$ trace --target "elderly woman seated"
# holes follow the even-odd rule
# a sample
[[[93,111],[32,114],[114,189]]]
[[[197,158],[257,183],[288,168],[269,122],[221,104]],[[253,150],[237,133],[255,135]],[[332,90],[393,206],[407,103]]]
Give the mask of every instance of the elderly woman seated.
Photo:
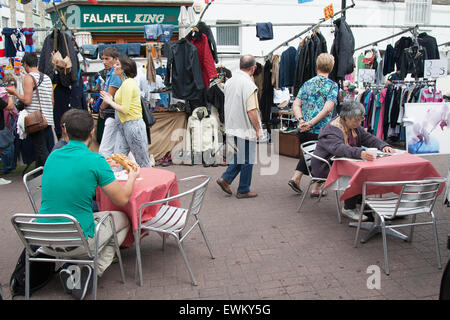
[[[361,103],[354,101],[349,101],[343,103],[338,117],[332,120],[319,131],[318,142],[314,154],[329,161],[332,156],[359,159],[370,161],[376,160],[374,156],[366,151],[362,146],[369,148],[376,148],[387,153],[393,153],[396,151],[383,141],[369,133],[360,125],[365,116],[365,108]],[[361,203],[361,195],[344,200],[344,207],[342,211],[342,215],[354,220],[358,220],[360,212],[356,209],[358,202]],[[312,170],[312,174],[317,177],[327,178],[329,171],[328,166],[324,163],[316,159],[312,158],[311,164]],[[363,216],[363,221],[366,221],[369,217]]]

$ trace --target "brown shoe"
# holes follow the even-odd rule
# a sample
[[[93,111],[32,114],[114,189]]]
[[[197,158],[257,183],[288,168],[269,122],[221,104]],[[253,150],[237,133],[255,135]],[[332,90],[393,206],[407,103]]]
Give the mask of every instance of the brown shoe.
[[[221,188],[224,192],[230,195],[232,195],[232,191],[229,184],[222,178],[218,178],[216,182]]]
[[[255,192],[250,192],[243,194],[237,193],[236,196],[238,199],[249,198],[253,198],[258,196],[259,195]]]

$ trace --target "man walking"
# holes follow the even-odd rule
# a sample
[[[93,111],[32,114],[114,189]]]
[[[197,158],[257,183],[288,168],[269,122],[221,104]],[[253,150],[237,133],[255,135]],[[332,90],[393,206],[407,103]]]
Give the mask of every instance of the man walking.
[[[240,60],[240,70],[234,73],[231,79],[226,82],[224,90],[225,100],[224,104],[225,116],[225,132],[227,139],[233,139],[234,144],[237,148],[237,152],[234,156],[233,162],[228,165],[227,169],[224,173],[217,181],[218,184],[226,194],[232,195],[230,185],[240,172],[240,177],[238,189],[236,195],[237,199],[257,197],[257,193],[250,192],[250,188],[252,176],[253,165],[255,161],[256,149],[256,140],[262,139],[262,133],[257,95],[257,87],[254,82],[252,77],[256,67],[256,59],[251,55],[243,55]]]

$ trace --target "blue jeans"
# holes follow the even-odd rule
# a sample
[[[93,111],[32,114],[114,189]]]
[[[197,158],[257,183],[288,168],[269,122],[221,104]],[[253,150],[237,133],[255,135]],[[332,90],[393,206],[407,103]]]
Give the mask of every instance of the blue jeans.
[[[7,148],[3,149],[1,154],[2,162],[2,172],[6,174],[16,169],[15,154],[15,150],[14,146],[15,144],[13,141]],[[14,127],[14,120],[11,116],[10,119],[11,123],[10,121],[12,127]]]
[[[222,178],[230,185],[240,172],[240,178],[237,193],[244,194],[250,192],[250,188],[252,176],[253,165],[255,161],[256,147],[256,142],[242,139],[234,136],[234,142],[238,149],[237,153],[234,156],[233,162],[229,164],[225,172],[223,173]]]

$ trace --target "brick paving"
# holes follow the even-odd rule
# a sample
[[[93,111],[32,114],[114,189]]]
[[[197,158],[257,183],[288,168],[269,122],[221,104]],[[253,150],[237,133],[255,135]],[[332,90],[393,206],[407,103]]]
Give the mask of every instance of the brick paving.
[[[142,242],[142,251],[144,286],[139,288],[134,278],[135,248],[122,249],[127,284],[121,284],[118,264],[113,264],[99,280],[98,299],[140,300],[145,299],[193,299],[197,300],[262,299],[314,299],[352,300],[357,299],[377,300],[392,299],[437,299],[442,272],[437,267],[431,226],[416,227],[413,243],[409,243],[388,237],[388,249],[391,271],[391,276],[384,275],[384,262],[381,236],[377,235],[368,242],[354,249],[353,240],[356,229],[348,226],[348,220],[344,218],[342,224],[337,223],[334,195],[330,195],[318,202],[314,199],[306,198],[301,214],[296,212],[300,197],[292,192],[287,183],[296,164],[296,159],[281,156],[279,160],[279,172],[274,175],[260,175],[260,166],[254,168],[252,191],[259,192],[259,197],[252,199],[237,199],[226,195],[215,182],[226,167],[180,166],[166,167],[182,177],[198,174],[206,174],[212,177],[201,214],[201,218],[213,248],[216,259],[211,258],[198,229],[185,240],[185,249],[199,286],[192,286],[182,258],[175,243],[167,240],[165,251],[161,250],[162,240],[157,234],[146,237]],[[0,186],[0,200],[2,211],[0,218],[0,281],[5,299],[10,299],[8,284],[9,278],[21,249],[21,244],[10,223],[11,214],[19,212],[33,212],[20,178],[14,176],[12,185]],[[437,217],[442,263],[444,267],[449,259],[450,251],[446,249],[447,236],[450,232],[450,209],[442,206],[442,195],[438,200],[435,212]],[[48,299],[69,300],[73,299],[64,293],[56,276],[47,286],[34,294],[31,299]],[[367,289],[367,268],[371,265],[378,265],[381,269],[381,289]],[[446,176],[450,159],[448,155],[426,156],[431,161],[441,175]],[[238,184],[236,180],[231,187],[235,193]],[[307,178],[302,180],[302,189],[306,186]]]

